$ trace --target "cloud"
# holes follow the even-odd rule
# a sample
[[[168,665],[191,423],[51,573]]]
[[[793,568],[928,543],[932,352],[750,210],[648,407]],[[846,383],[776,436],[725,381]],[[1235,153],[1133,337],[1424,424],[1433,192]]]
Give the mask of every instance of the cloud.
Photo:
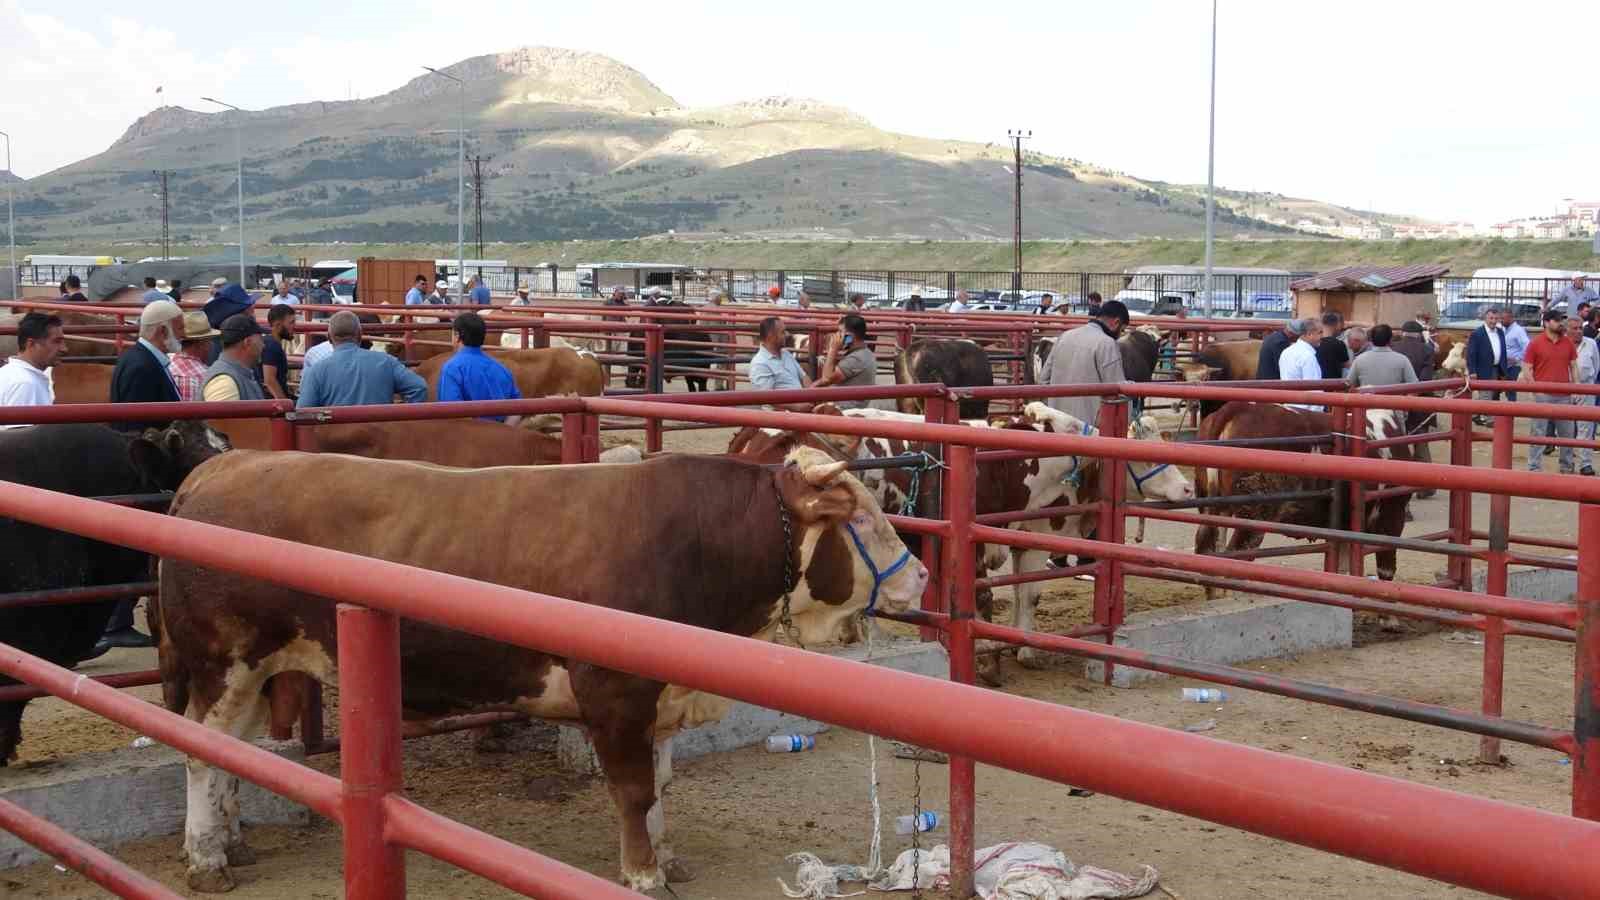
[[[19,175],[33,177],[106,149],[135,119],[166,103],[194,107],[201,94],[226,95],[238,72],[248,64],[248,52],[233,49],[219,55],[201,56],[182,43],[174,32],[121,17],[110,18],[104,39],[53,15],[23,10],[17,0],[0,0],[0,34],[7,35],[0,80],[7,87],[0,95],[0,127],[14,135],[13,161]]]

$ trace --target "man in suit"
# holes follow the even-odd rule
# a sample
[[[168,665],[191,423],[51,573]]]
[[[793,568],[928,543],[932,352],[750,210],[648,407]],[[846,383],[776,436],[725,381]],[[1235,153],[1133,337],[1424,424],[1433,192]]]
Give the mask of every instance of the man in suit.
[[[1470,334],[1466,354],[1466,363],[1470,377],[1482,380],[1505,380],[1507,376],[1507,364],[1505,336],[1499,325],[1500,313],[1499,308],[1487,307],[1482,311],[1483,325]],[[1499,392],[1478,391],[1478,400],[1499,399]],[[1478,416],[1473,420],[1480,425],[1489,425],[1488,417]]]
[[[113,370],[109,400],[114,403],[177,402],[180,398],[176,383],[168,371],[170,361],[168,354],[180,351],[183,332],[181,308],[169,299],[147,304],[140,315],[140,339],[120,356]],[[137,422],[116,422],[113,427],[125,431],[136,431],[157,423]]]

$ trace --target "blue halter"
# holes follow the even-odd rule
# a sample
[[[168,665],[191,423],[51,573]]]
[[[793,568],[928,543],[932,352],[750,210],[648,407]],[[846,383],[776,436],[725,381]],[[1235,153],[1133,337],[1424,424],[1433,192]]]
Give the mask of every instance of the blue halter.
[[[845,527],[858,553],[874,579],[869,600],[865,611],[869,613],[873,611],[882,585],[885,581],[892,577],[908,564],[912,557],[910,550],[906,549],[892,565],[880,572],[855,529],[850,523],[846,522]]]
[[[1143,484],[1163,471],[1171,467],[1171,463],[1162,463],[1153,467],[1141,477],[1129,471],[1129,475],[1133,482],[1141,497],[1147,496],[1143,488]]]

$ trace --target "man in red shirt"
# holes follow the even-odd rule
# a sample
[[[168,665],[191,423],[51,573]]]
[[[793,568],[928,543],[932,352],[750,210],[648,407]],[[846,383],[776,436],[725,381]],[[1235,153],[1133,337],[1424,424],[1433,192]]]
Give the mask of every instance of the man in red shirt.
[[[1565,313],[1547,309],[1543,316],[1543,331],[1531,339],[1525,354],[1519,381],[1571,384],[1576,380],[1577,347],[1566,335]],[[1564,439],[1573,439],[1575,429],[1572,420],[1532,419],[1531,435],[1535,437],[1548,435]],[[1559,469],[1564,474],[1575,473],[1573,448],[1563,445],[1559,450]],[[1532,444],[1529,448],[1529,471],[1540,472],[1546,447]],[[1570,405],[1571,399],[1566,395],[1538,394],[1535,401],[1541,403]]]

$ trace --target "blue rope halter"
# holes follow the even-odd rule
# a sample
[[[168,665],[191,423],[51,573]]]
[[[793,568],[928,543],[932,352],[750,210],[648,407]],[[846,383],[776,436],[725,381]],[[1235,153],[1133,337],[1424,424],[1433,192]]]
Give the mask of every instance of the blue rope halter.
[[[858,553],[874,579],[869,600],[865,611],[869,613],[873,611],[882,585],[908,564],[912,557],[909,549],[904,550],[898,559],[885,570],[880,571],[851,523],[846,522],[845,527]]]
[[[1153,467],[1142,476],[1136,475],[1130,470],[1129,475],[1133,482],[1141,497],[1147,497],[1143,487],[1144,483],[1148,481],[1166,469],[1170,468],[1171,463],[1162,463]]]

